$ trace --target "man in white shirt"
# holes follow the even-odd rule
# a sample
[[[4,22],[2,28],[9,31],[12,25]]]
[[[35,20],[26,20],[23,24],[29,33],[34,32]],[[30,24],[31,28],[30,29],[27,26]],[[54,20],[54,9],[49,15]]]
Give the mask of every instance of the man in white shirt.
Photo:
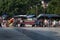
[[[46,19],[45,18],[44,23],[45,27],[48,26],[48,20]]]

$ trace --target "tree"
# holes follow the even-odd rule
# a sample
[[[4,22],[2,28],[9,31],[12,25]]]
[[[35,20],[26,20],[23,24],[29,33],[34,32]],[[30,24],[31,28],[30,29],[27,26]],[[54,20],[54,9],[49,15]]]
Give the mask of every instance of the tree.
[[[37,13],[38,15],[40,13],[42,8],[41,7],[41,0],[0,0],[0,14],[1,16],[4,12],[5,13],[11,16],[21,14],[25,15],[23,14],[36,14],[36,8],[37,10],[38,8]],[[36,7],[37,5],[37,8]]]
[[[60,0],[51,0],[48,5],[49,5],[47,9],[47,13],[49,13],[60,14]]]

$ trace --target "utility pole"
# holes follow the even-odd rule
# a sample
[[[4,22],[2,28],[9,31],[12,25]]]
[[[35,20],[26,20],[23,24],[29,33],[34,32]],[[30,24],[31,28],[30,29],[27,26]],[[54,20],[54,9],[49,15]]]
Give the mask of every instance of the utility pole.
[[[38,14],[38,6],[41,4],[39,3],[37,4],[36,5],[36,17]]]
[[[38,8],[36,4],[36,18],[38,13]]]

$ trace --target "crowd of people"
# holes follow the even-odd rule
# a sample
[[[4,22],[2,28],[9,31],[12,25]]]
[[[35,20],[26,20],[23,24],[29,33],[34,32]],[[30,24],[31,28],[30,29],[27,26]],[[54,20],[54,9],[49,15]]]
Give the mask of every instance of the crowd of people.
[[[48,19],[41,19],[36,21],[39,22],[35,24],[38,26],[45,27],[56,27],[60,26],[60,20]]]
[[[25,27],[24,20],[20,18],[19,19],[15,18],[17,19],[12,18],[8,20],[5,20],[1,18],[3,17],[0,17],[0,27]],[[38,20],[35,20],[34,28],[35,26],[38,27],[56,27],[60,26],[60,20],[56,21],[58,20],[45,19],[44,20],[42,19]]]
[[[17,19],[11,18],[6,20],[1,17],[0,18],[0,27],[18,27],[22,26],[20,27],[24,26],[23,22],[25,21],[22,19]]]

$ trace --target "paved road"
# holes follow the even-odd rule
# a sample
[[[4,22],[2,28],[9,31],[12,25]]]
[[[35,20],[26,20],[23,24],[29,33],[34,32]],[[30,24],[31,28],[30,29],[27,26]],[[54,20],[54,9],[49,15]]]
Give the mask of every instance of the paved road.
[[[60,38],[60,29],[58,28],[0,28],[0,40],[59,40]]]
[[[16,28],[0,28],[0,40],[33,40],[31,39],[22,33],[17,31]]]

